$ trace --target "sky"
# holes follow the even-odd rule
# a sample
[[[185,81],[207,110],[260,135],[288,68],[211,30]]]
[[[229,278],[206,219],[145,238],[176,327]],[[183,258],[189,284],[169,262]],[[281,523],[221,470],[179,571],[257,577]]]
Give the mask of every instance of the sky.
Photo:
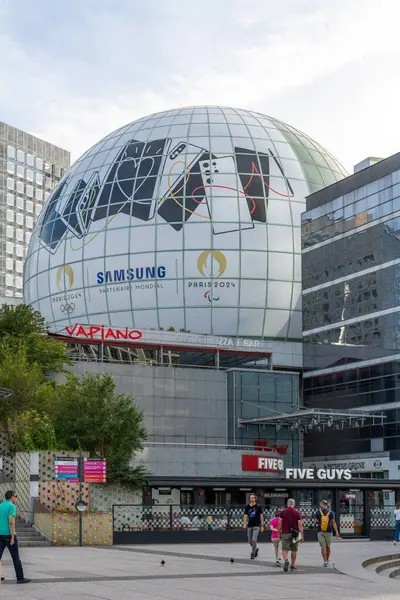
[[[171,108],[201,104],[221,105],[258,111],[282,120],[307,133],[325,147],[351,172],[354,165],[368,156],[386,157],[400,150],[400,33],[400,1],[395,0],[227,0],[59,0],[0,0],[0,119],[71,151],[73,160],[111,131],[142,116]]]

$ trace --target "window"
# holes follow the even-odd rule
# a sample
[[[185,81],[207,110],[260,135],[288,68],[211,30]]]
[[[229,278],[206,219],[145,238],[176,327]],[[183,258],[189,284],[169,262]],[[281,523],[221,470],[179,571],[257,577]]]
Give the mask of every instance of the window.
[[[9,254],[13,255],[14,253],[14,247],[13,243],[9,242],[6,242],[6,253]]]
[[[13,175],[14,175],[15,171],[15,166],[13,162],[9,161],[7,163],[7,172]]]
[[[7,178],[7,188],[10,190],[14,190],[15,186],[14,179],[10,178]]]
[[[33,171],[31,169],[27,169],[26,172],[26,176],[27,180],[32,181],[33,181]]]
[[[42,196],[43,196],[42,190],[38,189],[35,189],[35,198],[40,201],[42,200]]]
[[[6,236],[9,238],[13,238],[14,236],[14,228],[11,226],[6,226]]]
[[[36,169],[41,170],[43,170],[43,163],[42,159],[41,159],[37,157],[36,160]]]
[[[14,267],[14,263],[13,259],[9,258],[7,258],[6,261],[6,269],[12,271],[13,271]]]
[[[35,207],[35,214],[38,215],[40,214],[42,207],[42,205],[38,204],[36,204]]]
[[[46,202],[50,196],[50,193],[49,192],[45,192],[44,195],[44,201]]]
[[[17,256],[22,257],[23,255],[23,247],[20,245],[16,245],[15,251],[16,255]]]
[[[22,289],[23,285],[23,281],[22,277],[15,277],[15,287],[18,289]]]
[[[31,232],[26,232],[25,235],[25,239],[26,243],[29,243],[31,238],[32,234]]]
[[[11,146],[7,146],[7,156],[14,159],[15,157],[15,148]]]
[[[17,213],[16,216],[16,223],[20,225],[23,225],[23,214],[21,213]]]
[[[26,216],[25,220],[26,226],[27,228],[32,229],[33,227],[33,221],[32,217],[28,216]]]
[[[33,186],[29,185],[26,185],[26,195],[29,197],[33,197]]]
[[[17,181],[17,183],[16,188],[18,193],[23,194],[24,192],[24,183],[20,181]]]
[[[30,213],[33,213],[33,206],[34,206],[32,201],[27,200],[26,203],[26,211]]]
[[[21,150],[17,150],[17,160],[20,162],[25,162],[25,153]]]
[[[19,241],[23,241],[24,233],[22,229],[17,229],[16,232],[16,239]]]
[[[17,208],[20,208],[22,211],[24,208],[24,199],[20,197],[22,196],[17,196]]]
[[[23,273],[23,262],[18,260],[16,260],[15,263],[15,269],[17,273]]]
[[[6,213],[6,220],[9,222],[13,223],[14,221],[14,211],[12,210],[7,210]]]
[[[6,285],[9,286],[13,286],[13,276],[8,274],[6,276]]]
[[[27,153],[26,157],[26,161],[27,165],[33,167],[34,163],[34,159],[32,155],[28,153]]]
[[[10,206],[14,206],[14,195],[12,194],[7,194],[7,205]]]
[[[17,165],[17,176],[21,178],[24,178],[25,174],[25,170],[23,166],[21,165]]]
[[[44,185],[43,184],[43,175],[40,173],[36,173],[35,176],[36,184],[40,186]]]

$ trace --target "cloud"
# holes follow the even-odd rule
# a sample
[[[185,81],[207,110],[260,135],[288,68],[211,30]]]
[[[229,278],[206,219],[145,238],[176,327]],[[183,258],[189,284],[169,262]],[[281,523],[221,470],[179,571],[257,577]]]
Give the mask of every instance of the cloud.
[[[203,0],[200,11],[190,12],[188,3],[178,0],[168,3],[157,1],[142,4],[120,0],[118,7],[111,1],[70,2],[65,6],[41,0],[17,16],[18,9],[27,4],[18,0],[13,4],[0,4],[3,25],[0,35],[0,54],[3,80],[9,83],[0,89],[0,107],[4,120],[69,149],[75,158],[99,139],[114,129],[141,116],[172,107],[205,103],[230,105],[258,110],[285,120],[294,117],[293,126],[308,126],[307,132],[313,135],[324,134],[321,142],[340,156],[338,133],[341,124],[335,122],[335,115],[351,125],[357,118],[349,101],[349,113],[337,98],[351,97],[353,90],[363,89],[366,105],[358,109],[362,115],[380,100],[368,72],[370,68],[380,82],[377,58],[384,62],[399,56],[397,29],[400,13],[397,0],[381,0],[380,4],[371,0],[289,1],[280,4],[269,0],[256,2]],[[359,131],[356,140],[346,139],[346,161],[361,152]],[[389,91],[398,95],[398,86],[394,79]],[[29,24],[33,25],[36,35],[27,34]],[[378,146],[379,132],[369,133],[369,139],[376,137]],[[330,96],[325,95],[321,85],[330,90]],[[351,72],[356,77],[351,80],[345,75]],[[382,150],[390,146],[384,142]]]

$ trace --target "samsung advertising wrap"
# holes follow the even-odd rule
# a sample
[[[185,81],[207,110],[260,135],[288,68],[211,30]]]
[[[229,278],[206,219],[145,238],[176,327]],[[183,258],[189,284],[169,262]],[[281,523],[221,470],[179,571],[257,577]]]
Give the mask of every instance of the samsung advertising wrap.
[[[300,217],[305,208],[305,196],[315,189],[341,179],[345,173],[337,161],[318,144],[289,126],[264,115],[244,110],[203,106],[168,111],[140,119],[110,134],[89,150],[73,165],[54,190],[40,214],[29,248],[24,274],[24,300],[41,312],[53,333],[65,332],[65,328],[98,326],[111,327],[134,336],[132,331],[174,329],[210,335],[301,339],[300,285]],[[322,167],[313,171],[304,167],[306,148],[310,148]]]

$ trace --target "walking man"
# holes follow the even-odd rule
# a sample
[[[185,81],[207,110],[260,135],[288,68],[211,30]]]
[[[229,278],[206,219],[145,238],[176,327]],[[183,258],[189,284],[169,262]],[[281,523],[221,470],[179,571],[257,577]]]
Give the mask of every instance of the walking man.
[[[340,537],[335,519],[335,515],[333,511],[329,509],[328,501],[324,500],[320,502],[320,509],[315,514],[315,525],[318,530],[318,541],[320,545],[322,555],[324,562],[324,567],[328,567],[331,549],[332,533],[334,531],[337,538]]]
[[[288,553],[291,552],[290,571],[296,571],[295,565],[298,549],[298,545],[303,542],[303,527],[301,513],[295,509],[295,500],[290,498],[287,502],[287,508],[282,511],[279,516],[280,520],[278,525],[279,533],[282,539],[282,555],[284,562],[284,566],[283,570],[288,573],[289,567]]]
[[[5,500],[0,505],[0,562],[5,548],[8,548],[12,558],[18,584],[28,583],[31,580],[24,577],[23,570],[19,555],[18,543],[15,531],[16,508],[15,504],[17,499],[15,493],[12,491],[7,491],[5,495]]]
[[[256,494],[252,493],[249,498],[249,503],[246,507],[244,513],[244,529],[247,529],[248,541],[252,549],[250,558],[253,559],[258,556],[259,550],[257,546],[258,534],[264,531],[264,517],[262,508],[257,503],[257,499]]]

